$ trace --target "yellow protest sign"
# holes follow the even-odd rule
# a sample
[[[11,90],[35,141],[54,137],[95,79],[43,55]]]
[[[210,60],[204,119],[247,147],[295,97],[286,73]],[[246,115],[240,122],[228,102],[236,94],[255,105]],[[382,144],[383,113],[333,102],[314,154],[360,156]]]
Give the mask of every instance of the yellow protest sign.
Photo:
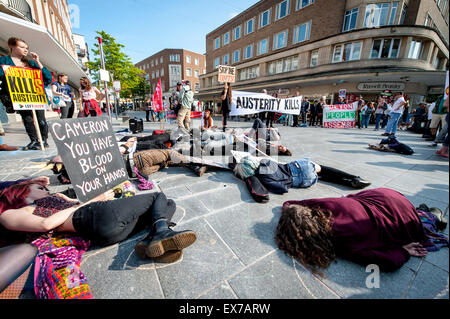
[[[40,70],[3,65],[2,66],[5,76],[7,82],[10,95],[13,104],[14,110],[44,110],[48,108],[48,101],[44,87],[42,71]]]

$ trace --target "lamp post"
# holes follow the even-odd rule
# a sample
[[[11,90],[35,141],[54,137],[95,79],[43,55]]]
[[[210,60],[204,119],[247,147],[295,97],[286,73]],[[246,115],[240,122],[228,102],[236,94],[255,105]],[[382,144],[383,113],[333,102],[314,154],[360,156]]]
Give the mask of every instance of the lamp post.
[[[112,118],[110,110],[110,103],[108,89],[108,85],[107,81],[104,81],[105,94],[106,98],[106,105],[107,113],[111,121]],[[105,69],[105,64],[103,48],[103,42],[101,37],[98,37],[98,38],[100,53],[101,67],[104,71]]]

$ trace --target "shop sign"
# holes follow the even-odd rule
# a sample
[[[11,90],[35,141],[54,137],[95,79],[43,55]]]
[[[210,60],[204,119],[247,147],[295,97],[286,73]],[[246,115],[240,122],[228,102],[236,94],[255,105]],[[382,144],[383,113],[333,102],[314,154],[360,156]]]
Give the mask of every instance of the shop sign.
[[[406,86],[406,84],[401,82],[367,82],[369,83],[362,82],[364,83],[359,83],[358,87],[357,87],[359,91],[381,91],[386,90],[397,91],[401,91],[405,90]]]

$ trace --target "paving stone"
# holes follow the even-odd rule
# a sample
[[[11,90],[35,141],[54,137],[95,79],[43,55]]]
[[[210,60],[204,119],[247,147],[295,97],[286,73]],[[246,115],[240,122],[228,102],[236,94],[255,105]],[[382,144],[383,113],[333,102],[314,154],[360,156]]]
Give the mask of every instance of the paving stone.
[[[448,271],[449,269],[449,249],[450,248],[446,247],[437,252],[429,252],[427,256],[425,258],[426,261],[444,270]]]
[[[177,212],[175,216],[176,217],[178,216],[179,218],[174,218],[175,222],[181,225],[187,221],[197,217],[203,216],[212,212],[198,199],[194,197],[181,200],[176,200],[177,208]],[[178,212],[179,209],[180,215]]]
[[[293,260],[280,251],[276,250],[258,262],[253,264],[249,267],[229,280],[230,285],[240,299],[325,299],[334,299],[338,297],[328,289],[310,273],[300,266],[295,264]]]
[[[433,299],[437,298],[448,299],[449,297],[449,273],[425,261],[422,265],[410,288],[408,292],[407,298],[416,299]]]
[[[229,299],[237,299],[237,298],[234,292],[228,283],[229,282],[223,282],[218,286],[204,294],[199,297],[199,299]]]

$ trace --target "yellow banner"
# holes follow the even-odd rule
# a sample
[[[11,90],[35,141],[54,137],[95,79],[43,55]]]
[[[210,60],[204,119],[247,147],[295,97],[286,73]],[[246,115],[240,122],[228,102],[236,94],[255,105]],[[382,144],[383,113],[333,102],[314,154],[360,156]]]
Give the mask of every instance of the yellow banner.
[[[45,93],[42,71],[40,70],[24,68],[19,67],[2,65],[3,70],[4,72],[13,106],[15,110],[42,110],[47,109],[49,105],[47,97]]]

